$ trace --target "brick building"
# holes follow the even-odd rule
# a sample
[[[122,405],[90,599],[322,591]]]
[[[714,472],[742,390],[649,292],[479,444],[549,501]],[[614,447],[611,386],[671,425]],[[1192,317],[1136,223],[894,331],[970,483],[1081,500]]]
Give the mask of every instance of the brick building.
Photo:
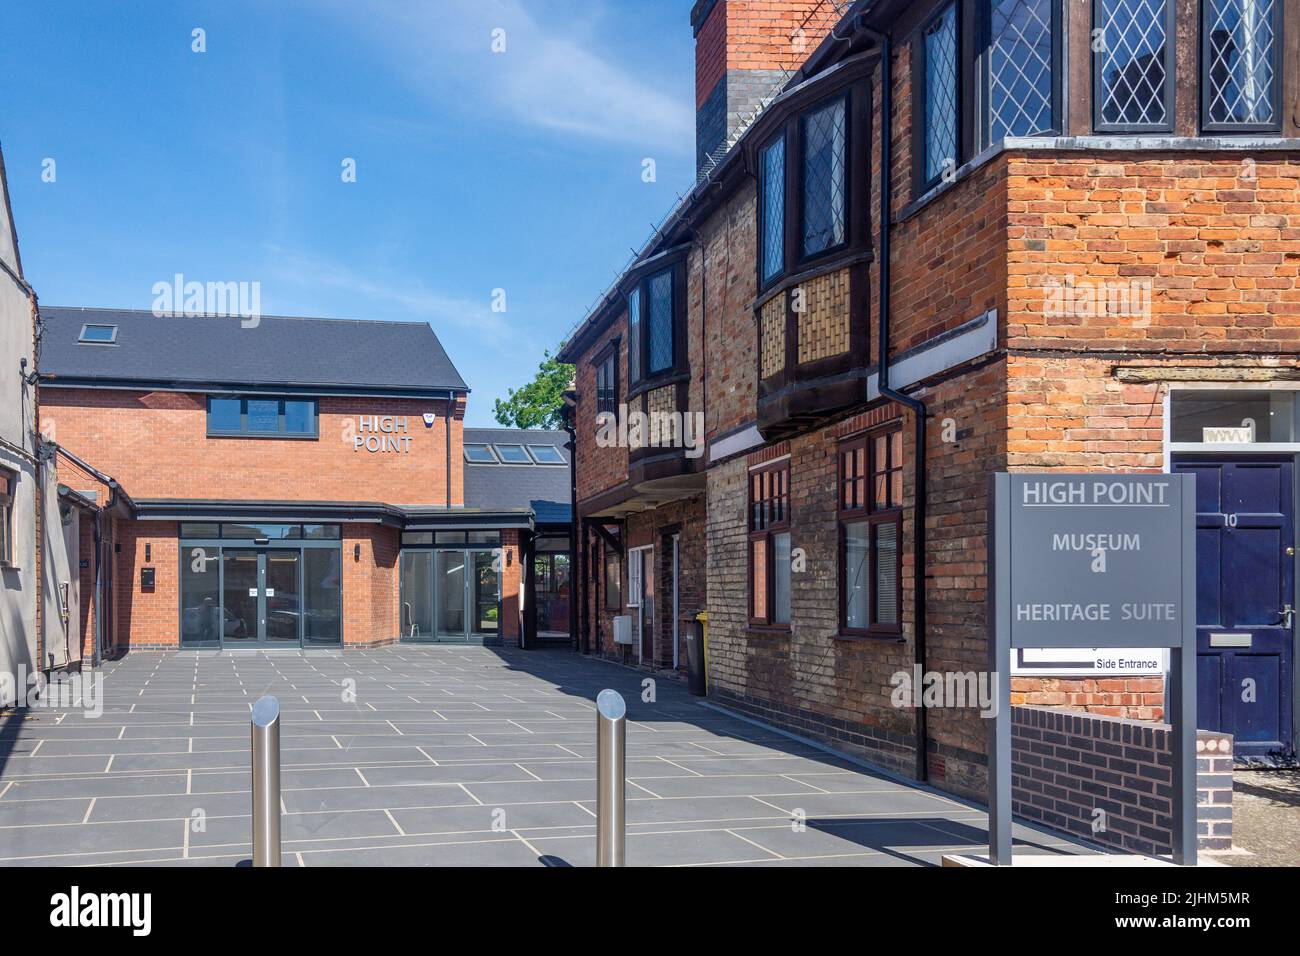
[[[671,666],[663,646],[698,609],[708,611],[709,694],[721,703],[959,793],[983,795],[986,729],[974,706],[893,706],[900,674],[982,672],[986,665],[986,499],[989,474],[1004,471],[1193,471],[1198,485],[1199,726],[1233,735],[1238,758],[1280,763],[1295,757],[1295,480],[1300,339],[1300,85],[1297,0],[984,0],[824,2],[701,0],[695,4],[698,181],[561,351],[575,365],[581,643],[589,649]],[[1023,652],[1011,676],[1013,701],[1151,721],[1164,715],[1164,661],[1158,650],[1078,655]],[[702,443],[685,427],[665,443],[654,416],[670,425],[702,418]],[[631,617],[632,651],[614,646],[614,617]],[[607,427],[644,414],[650,436]]]
[[[62,559],[53,564],[72,605],[63,632],[46,636],[69,664],[138,649],[261,647],[354,647],[398,642],[529,643],[537,633],[533,595],[567,600],[567,556],[541,591],[533,591],[535,558],[551,567],[569,524],[570,474],[565,432],[468,430],[462,427],[469,389],[426,324],[270,317],[168,316],[117,310],[41,308],[41,390],[46,444],[62,527]],[[545,630],[568,639],[568,619],[553,614]]]

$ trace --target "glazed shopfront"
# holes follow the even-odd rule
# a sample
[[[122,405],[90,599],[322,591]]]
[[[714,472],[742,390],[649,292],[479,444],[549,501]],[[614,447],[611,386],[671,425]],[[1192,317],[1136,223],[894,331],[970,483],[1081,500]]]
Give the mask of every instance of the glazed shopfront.
[[[403,642],[486,642],[499,637],[501,629],[501,584],[503,557],[500,531],[415,531],[402,534],[401,573],[401,638]]]
[[[181,646],[196,648],[274,646],[305,647],[339,647],[342,642],[342,534],[339,524],[253,524],[233,523],[184,523],[180,524]]]

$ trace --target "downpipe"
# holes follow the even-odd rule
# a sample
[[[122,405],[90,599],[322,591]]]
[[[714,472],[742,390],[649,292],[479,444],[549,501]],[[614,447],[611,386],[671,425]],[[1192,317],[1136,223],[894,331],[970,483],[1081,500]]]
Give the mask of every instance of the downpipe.
[[[879,42],[881,53],[881,146],[879,293],[877,349],[878,353],[877,379],[879,394],[912,410],[915,425],[914,444],[914,479],[915,491],[913,540],[914,562],[914,661],[924,675],[926,671],[926,639],[925,560],[927,504],[927,406],[923,401],[893,388],[889,383],[889,357],[892,202],[892,42],[889,34],[863,27],[865,33]],[[915,712],[915,778],[923,782],[928,779],[928,743],[927,712],[923,695],[918,695]]]

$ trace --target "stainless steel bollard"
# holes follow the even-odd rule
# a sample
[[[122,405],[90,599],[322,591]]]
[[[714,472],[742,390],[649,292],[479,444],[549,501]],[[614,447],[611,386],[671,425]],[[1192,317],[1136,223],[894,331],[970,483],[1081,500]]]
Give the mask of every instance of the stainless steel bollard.
[[[598,867],[624,867],[626,825],[625,812],[625,776],[626,704],[621,695],[612,689],[600,691],[596,701],[597,719],[596,751],[597,755],[597,820],[596,861]]]
[[[251,725],[252,765],[252,825],[253,867],[281,867],[280,760],[280,704],[275,696],[263,696],[253,705]]]

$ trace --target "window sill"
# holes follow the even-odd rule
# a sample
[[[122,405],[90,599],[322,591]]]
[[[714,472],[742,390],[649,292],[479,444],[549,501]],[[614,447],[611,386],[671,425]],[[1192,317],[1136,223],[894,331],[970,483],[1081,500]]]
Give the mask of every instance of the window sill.
[[[763,625],[750,623],[746,628],[744,633],[746,638],[776,638],[780,637],[787,638],[791,637],[791,628],[787,625]]]
[[[880,633],[876,634],[848,633],[841,632],[833,635],[833,640],[845,641],[879,643],[884,644],[905,644],[905,637],[900,633]]]
[[[206,437],[212,439],[269,439],[292,440],[319,440],[319,433],[303,434],[256,432],[207,432]]]

